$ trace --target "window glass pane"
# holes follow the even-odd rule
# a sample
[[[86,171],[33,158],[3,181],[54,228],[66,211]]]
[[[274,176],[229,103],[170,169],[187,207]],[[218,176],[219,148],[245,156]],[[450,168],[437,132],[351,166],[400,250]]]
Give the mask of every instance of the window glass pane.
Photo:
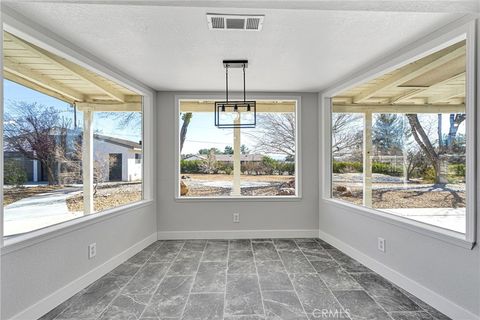
[[[51,225],[83,216],[82,212],[72,211],[67,204],[67,199],[79,193],[82,185],[81,165],[82,135],[82,113],[74,110],[69,104],[8,80],[4,80],[4,148],[3,152],[4,162],[4,236],[10,236],[24,233]]]
[[[262,112],[257,117],[257,126],[253,129],[244,129],[241,133],[241,140],[242,142],[240,150],[241,156],[241,191],[242,195],[253,196],[289,196],[296,195],[296,182],[295,178],[296,172],[295,164],[296,150],[296,115],[293,107],[291,112],[279,112],[273,107],[271,112]]]
[[[26,233],[98,212],[142,200],[142,97],[114,82],[4,31],[4,65],[9,65],[4,71],[4,120],[3,142],[4,172],[3,190],[4,200],[4,236],[9,237]]]
[[[213,101],[200,103],[188,101],[180,104],[179,126],[180,166],[180,197],[218,197],[243,196],[247,197],[264,196],[297,196],[296,175],[296,103],[292,101],[257,101],[257,115],[255,128],[236,128],[220,129],[215,126]],[[240,119],[246,118],[242,114]],[[234,166],[237,160],[238,167]]]
[[[461,41],[392,72],[333,97],[331,137],[332,141],[332,197],[409,219],[461,233],[466,231],[466,197],[467,119],[465,103],[466,90],[465,65],[466,42]]]
[[[363,203],[363,128],[364,120],[362,116],[358,114],[338,113],[332,113],[332,120],[332,193],[333,198],[340,199],[352,203],[360,205]]]

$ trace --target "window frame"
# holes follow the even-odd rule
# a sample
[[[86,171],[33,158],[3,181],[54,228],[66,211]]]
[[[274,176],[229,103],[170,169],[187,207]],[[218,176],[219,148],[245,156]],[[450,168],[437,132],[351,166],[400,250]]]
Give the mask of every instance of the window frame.
[[[295,114],[296,128],[295,136],[296,140],[295,167],[296,196],[229,196],[207,197],[180,197],[180,179],[181,175],[180,168],[180,141],[179,128],[180,104],[182,101],[201,100],[223,100],[225,96],[217,94],[201,94],[199,95],[175,95],[174,131],[174,156],[175,174],[174,199],[176,202],[207,201],[294,201],[300,201],[302,198],[302,173],[301,150],[301,96],[273,95],[275,96],[258,94],[249,95],[249,100],[288,100],[296,102]],[[239,99],[243,99],[237,94],[233,94],[231,100]],[[212,117],[212,126],[213,124],[213,115]]]
[[[142,96],[142,199],[138,201],[56,224],[4,239],[3,232],[4,211],[2,206],[0,210],[0,241],[1,255],[18,250],[81,228],[121,215],[133,212],[137,209],[154,204],[155,194],[154,182],[155,174],[154,158],[155,152],[154,141],[154,105],[156,97],[155,91],[141,83],[119,72],[94,56],[86,52],[67,41],[21,17],[11,13],[3,12],[1,17],[2,29],[50,52],[88,69],[95,73],[115,82]],[[2,98],[2,104],[0,108],[0,116],[3,116],[3,76],[0,77],[2,81],[0,98]],[[1,174],[3,175],[3,155],[0,161]],[[1,198],[3,204],[3,181]],[[3,121],[0,128],[3,133]],[[3,137],[0,144],[3,148]],[[3,35],[0,39],[3,40]]]
[[[351,75],[330,88],[319,94],[319,102],[320,106],[319,119],[321,126],[319,144],[321,166],[320,175],[320,200],[346,210],[350,213],[355,213],[384,222],[391,224],[469,249],[473,248],[476,242],[477,188],[475,183],[478,173],[476,168],[478,135],[475,130],[475,123],[479,114],[475,111],[476,99],[476,44],[476,21],[471,17],[467,16],[450,24],[407,46],[393,55],[381,60],[378,64],[365,68],[362,72]],[[394,215],[383,211],[353,204],[332,197],[332,189],[331,124],[332,108],[331,99],[339,93],[380,76],[437,51],[459,41],[462,37],[466,39],[466,96],[465,100],[467,118],[466,123],[467,147],[466,156],[466,230],[465,234]]]

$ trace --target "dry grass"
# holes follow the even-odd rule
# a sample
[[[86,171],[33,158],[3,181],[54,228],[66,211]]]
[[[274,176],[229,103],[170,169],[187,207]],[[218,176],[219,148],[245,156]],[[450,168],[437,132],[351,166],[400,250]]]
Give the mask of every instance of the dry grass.
[[[50,186],[37,186],[33,187],[11,188],[4,188],[4,206],[11,204],[25,198],[31,197],[36,195],[53,191],[58,190],[63,188],[63,186],[54,185]]]
[[[189,179],[184,180],[189,188],[189,191],[186,197],[207,197],[230,196],[231,189],[229,188],[202,186],[193,186],[188,183],[190,181],[233,181],[233,175],[217,174],[185,174],[181,175],[189,177]],[[244,196],[274,196],[278,194],[278,189],[282,183],[288,182],[295,178],[294,176],[270,175],[241,175],[241,179],[244,181],[259,182],[267,182],[273,184],[269,186],[251,187],[241,187],[241,193]]]
[[[132,185],[114,185],[99,189],[94,197],[94,211],[101,211],[117,207],[142,200],[141,184],[134,184]],[[70,212],[79,212],[83,211],[83,194],[79,194],[66,199],[67,205]]]
[[[410,191],[388,190],[373,190],[373,207],[381,209],[392,208],[460,208],[465,207],[465,192],[443,191],[426,192],[420,191]],[[335,191],[333,193],[334,198],[341,199],[345,201],[359,205],[362,205],[362,194],[361,190],[352,190],[351,195],[345,195]]]
[[[241,179],[245,181],[269,182],[286,182],[294,178],[294,176],[270,175],[241,175]],[[191,180],[226,181],[233,181],[233,175],[219,174],[183,174],[180,176],[188,176]]]

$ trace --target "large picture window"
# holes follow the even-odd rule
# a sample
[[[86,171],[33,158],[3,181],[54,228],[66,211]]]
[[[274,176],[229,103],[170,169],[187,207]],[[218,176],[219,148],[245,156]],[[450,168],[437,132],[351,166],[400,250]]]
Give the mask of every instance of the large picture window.
[[[468,167],[467,148],[470,138],[467,128],[469,116],[466,106],[466,40],[457,42],[371,81],[334,96],[332,100],[331,127],[332,165],[331,194],[332,198],[445,229],[462,234],[466,234],[467,178]]]
[[[142,96],[17,37],[4,31],[4,99],[3,103],[4,117],[3,147],[4,170],[3,192],[4,200],[4,237],[12,237],[81,217],[136,202],[142,199],[142,155],[143,151],[142,108]]]
[[[179,154],[178,173],[178,198],[239,197],[298,197],[297,160],[297,100],[267,101],[257,100],[257,123],[255,128],[219,128],[214,125],[214,101],[179,100],[178,127]]]

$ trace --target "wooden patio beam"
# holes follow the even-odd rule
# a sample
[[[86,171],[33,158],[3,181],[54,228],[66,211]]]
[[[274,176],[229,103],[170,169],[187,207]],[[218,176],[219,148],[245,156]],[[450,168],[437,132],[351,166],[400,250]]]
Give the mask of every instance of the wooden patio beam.
[[[466,47],[462,46],[432,61],[426,60],[420,60],[404,67],[391,76],[381,81],[373,87],[364,91],[353,98],[354,103],[361,103],[380,92],[386,89],[398,86],[406,82],[416,78],[449,62],[450,61],[466,54]]]
[[[364,113],[368,112],[377,113],[433,113],[437,114],[440,113],[465,113],[466,111],[464,104],[451,105],[447,104],[426,104],[420,105],[410,104],[406,105],[396,104],[387,104],[383,105],[379,104],[377,105],[359,104],[357,105],[354,104],[350,105],[333,105],[332,111],[338,113]]]
[[[111,87],[95,78],[95,77],[82,67],[79,66],[64,59],[58,58],[54,56],[50,53],[40,48],[35,47],[24,41],[8,33],[4,33],[5,38],[21,46],[27,50],[50,62],[63,69],[67,70],[76,76],[96,87],[99,90],[103,92],[114,100],[120,102],[124,102],[125,98],[124,94],[114,88]]]

